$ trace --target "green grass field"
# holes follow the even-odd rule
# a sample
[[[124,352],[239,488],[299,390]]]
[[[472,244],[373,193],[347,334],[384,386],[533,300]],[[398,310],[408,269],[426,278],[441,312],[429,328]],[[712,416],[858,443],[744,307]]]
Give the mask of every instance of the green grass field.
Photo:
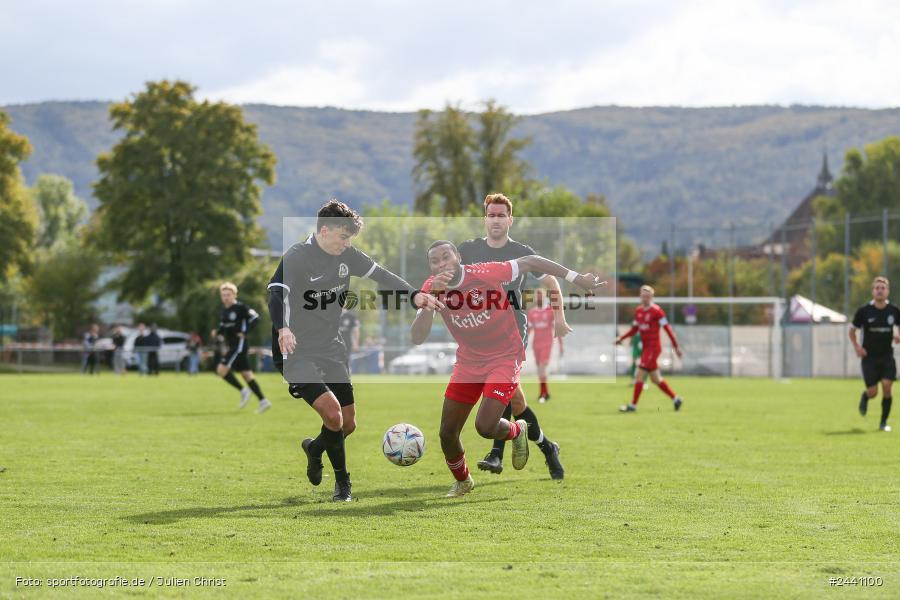
[[[360,377],[356,382],[360,428],[347,442],[356,500],[346,505],[331,504],[332,477],[313,489],[306,480],[298,441],[320,429],[314,413],[301,401],[290,399],[277,377],[264,377],[261,383],[276,407],[263,416],[236,409],[238,394],[211,375],[119,379],[107,374],[93,379],[70,375],[0,376],[0,597],[228,596],[277,598],[442,597],[668,597],[673,598],[900,597],[900,440],[897,433],[877,433],[878,401],[865,420],[855,412],[860,382],[831,380],[775,381],[671,378],[672,385],[687,401],[679,414],[656,389],[644,393],[639,414],[621,415],[616,409],[631,393],[624,384],[554,383],[552,403],[533,405],[548,436],[560,442],[567,474],[564,482],[551,481],[536,447],[526,469],[495,476],[474,471],[476,490],[460,500],[442,497],[452,481],[441,456],[437,434],[442,380],[387,384]],[[428,445],[424,459],[410,468],[394,467],[381,456],[380,437],[396,422],[412,422],[425,432]],[[187,578],[188,587],[162,586],[48,589],[48,578],[157,578]],[[469,423],[465,438],[470,466],[488,449]],[[882,577],[882,586],[830,586],[829,577]],[[224,578],[225,587],[195,585],[194,577]],[[16,585],[16,576],[43,580],[40,588]],[[525,391],[536,397],[536,384],[528,382]]]

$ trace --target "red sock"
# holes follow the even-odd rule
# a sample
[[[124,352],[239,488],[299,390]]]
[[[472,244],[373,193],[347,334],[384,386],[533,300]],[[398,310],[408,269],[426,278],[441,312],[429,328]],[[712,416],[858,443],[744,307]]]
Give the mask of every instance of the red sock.
[[[542,379],[540,382],[540,395],[544,396],[548,395],[548,390],[547,386],[546,379]]]
[[[643,388],[644,384],[642,381],[637,381],[634,386],[633,391],[633,397],[632,404],[636,405],[637,404]]]
[[[671,398],[674,399],[675,395],[674,391],[668,385],[667,381],[663,380],[657,385],[661,390]]]
[[[509,431],[505,439],[506,440],[513,440],[518,436],[520,432],[520,427],[515,421],[511,420],[509,422]]]
[[[457,481],[465,481],[469,476],[469,471],[465,459],[465,454],[463,453],[457,457],[452,459],[445,459],[448,467]]]

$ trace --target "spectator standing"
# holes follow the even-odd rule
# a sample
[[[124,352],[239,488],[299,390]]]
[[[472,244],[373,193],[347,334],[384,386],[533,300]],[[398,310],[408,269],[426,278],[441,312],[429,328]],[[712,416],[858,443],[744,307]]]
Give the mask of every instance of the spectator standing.
[[[134,343],[134,351],[138,360],[139,373],[142,375],[148,375],[148,354],[149,336],[143,323],[139,323],[137,336]]]
[[[85,332],[83,339],[83,347],[84,351],[81,372],[83,374],[99,374],[99,368],[97,364],[97,357],[96,344],[99,338],[99,328],[97,324],[93,324],[87,332]]]
[[[192,332],[187,344],[188,358],[189,358],[188,371],[188,375],[197,375],[199,371],[200,360],[201,358],[202,340],[197,332]]]
[[[161,340],[158,334],[157,326],[155,324],[151,326],[151,330],[148,336],[147,351],[148,349],[148,373],[151,375],[159,375],[159,352],[161,345]]]
[[[111,339],[113,346],[113,368],[115,373],[121,375],[125,373],[124,352],[125,337],[122,330],[121,326],[117,326],[114,331]]]

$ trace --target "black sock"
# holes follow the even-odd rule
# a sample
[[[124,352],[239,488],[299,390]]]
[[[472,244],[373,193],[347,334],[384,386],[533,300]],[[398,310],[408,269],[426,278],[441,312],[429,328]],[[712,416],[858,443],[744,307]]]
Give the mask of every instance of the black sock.
[[[308,447],[310,454],[320,457],[325,451],[325,447],[326,432],[329,431],[323,424],[319,435],[315,438],[312,441]]]
[[[225,381],[237,389],[242,391],[243,387],[239,382],[234,375],[230,370],[223,378]]]
[[[491,452],[491,453],[498,457],[502,460],[503,459],[506,442],[506,440],[496,440],[495,438]],[[511,420],[512,416],[512,407],[508,404],[505,409],[502,415],[503,419]]]
[[[345,444],[345,439],[342,431],[333,431],[325,428],[324,431],[325,450],[334,470],[336,480],[341,481],[345,481],[349,479],[349,475],[346,469]]]
[[[882,397],[882,408],[881,425],[885,425],[889,416],[891,410],[892,402],[892,397]]]
[[[260,401],[264,398],[264,396],[260,387],[255,379],[253,379],[247,383],[247,384]]]
[[[528,424],[528,436],[529,440],[536,442],[539,447],[543,451],[549,449],[551,444],[550,440],[542,435],[542,432],[536,416],[533,412],[530,407],[526,407],[526,409],[519,415],[515,418],[525,420]]]

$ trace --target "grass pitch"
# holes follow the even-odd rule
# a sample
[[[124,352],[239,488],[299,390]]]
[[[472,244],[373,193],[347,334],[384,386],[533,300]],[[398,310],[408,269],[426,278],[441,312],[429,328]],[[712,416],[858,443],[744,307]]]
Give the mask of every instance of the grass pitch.
[[[452,481],[441,456],[437,435],[443,379],[399,385],[356,379],[359,429],[347,442],[355,501],[348,505],[331,504],[332,477],[315,489],[306,482],[299,440],[320,429],[314,413],[301,401],[290,399],[277,377],[260,378],[275,407],[263,416],[237,410],[237,393],[212,375],[117,378],[107,373],[97,379],[70,375],[0,376],[0,593],[1,597],[203,597],[207,596],[356,598],[361,597],[562,597],[747,597],[900,596],[899,433],[877,433],[878,401],[864,420],[855,412],[860,382],[829,380],[774,381],[671,378],[672,385],[687,401],[679,414],[656,388],[644,393],[638,414],[619,415],[616,408],[630,397],[630,387],[554,382],[552,402],[533,406],[548,436],[561,443],[566,480],[551,482],[536,446],[524,471],[507,470],[499,477],[473,470],[477,488],[467,498],[443,498]],[[380,453],[381,434],[396,422],[411,422],[426,432],[425,458],[410,468],[393,467]],[[108,584],[103,590],[77,583],[50,589],[50,578],[142,578],[145,585]],[[476,436],[470,419],[464,439],[471,468],[490,445]],[[17,577],[41,581],[40,587],[17,584]],[[835,587],[828,580],[855,578],[857,582]],[[525,391],[534,399],[537,385],[528,381]]]

